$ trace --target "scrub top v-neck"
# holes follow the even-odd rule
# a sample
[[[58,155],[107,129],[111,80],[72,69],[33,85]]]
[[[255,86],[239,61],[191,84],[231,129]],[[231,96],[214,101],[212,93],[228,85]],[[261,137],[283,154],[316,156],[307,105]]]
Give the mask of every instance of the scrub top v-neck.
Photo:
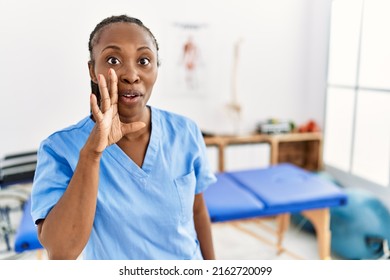
[[[84,259],[202,259],[193,221],[193,204],[195,195],[202,192],[216,180],[209,167],[203,138],[197,125],[188,118],[159,109],[151,107],[151,134],[144,161],[141,168],[115,144],[105,149],[101,159],[96,214],[90,238],[84,252]],[[93,121],[88,117],[75,125],[55,133],[42,142],[38,154],[38,163],[33,188],[32,213],[34,220],[44,219],[50,210],[64,193],[76,167],[79,153],[94,125]]]

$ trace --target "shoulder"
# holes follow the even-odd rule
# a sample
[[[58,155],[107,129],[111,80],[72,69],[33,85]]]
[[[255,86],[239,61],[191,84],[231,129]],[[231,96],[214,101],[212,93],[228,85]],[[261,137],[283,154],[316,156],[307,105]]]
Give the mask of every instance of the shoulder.
[[[65,144],[65,146],[73,145],[78,146],[83,143],[84,143],[94,125],[92,119],[88,116],[81,120],[77,123],[56,131],[47,137],[46,139],[42,141],[41,145],[62,146]]]
[[[185,116],[172,112],[169,111],[156,108],[152,107],[152,112],[162,125],[170,128],[176,130],[180,130],[184,129],[192,131],[197,131],[199,130],[198,126],[195,121]]]
[[[58,136],[64,135],[66,134],[77,133],[80,131],[86,130],[90,127],[93,126],[93,120],[89,117],[91,116],[87,116],[75,124],[71,125],[56,131],[57,132],[52,133],[48,138],[52,138]]]
[[[188,117],[175,113],[168,111],[155,108],[152,108],[152,130],[154,130],[156,135],[168,143],[181,143],[181,145],[198,145],[197,143],[201,142],[203,138],[201,131],[195,121],[194,121]]]

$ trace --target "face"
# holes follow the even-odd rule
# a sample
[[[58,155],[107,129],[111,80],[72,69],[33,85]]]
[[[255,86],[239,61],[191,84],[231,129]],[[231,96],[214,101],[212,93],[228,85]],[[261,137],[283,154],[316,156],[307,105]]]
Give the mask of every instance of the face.
[[[113,23],[103,29],[100,34],[97,42],[94,46],[92,52],[93,58],[93,62],[89,64],[89,70],[92,81],[97,82],[98,73],[104,75],[109,83],[108,72],[111,67],[116,72],[118,79],[118,109],[120,117],[123,122],[128,122],[142,120],[145,118],[146,105],[151,95],[153,87],[157,78],[158,67],[157,66],[157,50],[151,35],[141,27],[132,23]]]

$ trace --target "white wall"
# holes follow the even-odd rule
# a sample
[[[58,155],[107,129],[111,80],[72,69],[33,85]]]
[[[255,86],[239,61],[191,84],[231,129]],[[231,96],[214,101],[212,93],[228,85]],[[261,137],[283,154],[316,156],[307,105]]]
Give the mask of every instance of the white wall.
[[[159,1],[113,0],[108,2],[99,0],[73,1],[27,0],[12,1],[0,0],[0,77],[1,81],[0,100],[0,155],[37,148],[41,140],[53,132],[77,121],[89,113],[89,79],[87,67],[88,55],[87,45],[90,32],[100,20],[110,15],[123,13],[140,18],[152,30],[160,44],[162,65],[157,83],[149,104],[186,115],[196,120],[202,129],[222,133],[233,132],[232,120],[227,117],[225,105],[230,99],[233,44],[239,37],[243,39],[238,68],[238,95],[243,109],[241,127],[242,131],[254,130],[256,122],[272,117],[291,120],[299,124],[313,118],[322,125],[324,117],[324,99],[325,94],[330,0],[205,0],[189,1],[171,0]],[[168,65],[175,55],[172,50],[172,25],[176,22],[206,23],[209,28],[207,44],[208,52],[207,61],[209,74],[203,82],[209,85],[201,97],[171,95],[175,88]]]

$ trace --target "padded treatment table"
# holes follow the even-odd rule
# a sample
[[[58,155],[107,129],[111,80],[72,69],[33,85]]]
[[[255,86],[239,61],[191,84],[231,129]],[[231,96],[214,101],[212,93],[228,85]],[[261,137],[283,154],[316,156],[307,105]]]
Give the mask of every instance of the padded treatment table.
[[[21,253],[27,250],[34,250],[43,248],[38,239],[36,226],[33,221],[32,217],[30,213],[31,207],[31,198],[25,202],[22,218],[19,226],[16,233],[14,250],[18,253]]]
[[[205,193],[207,206],[213,222],[234,220],[236,219],[256,217],[263,212],[265,207],[264,203],[242,188],[225,173],[216,174],[217,179],[217,183],[208,188],[207,193]]]
[[[294,165],[285,163],[272,166],[268,168],[229,172],[216,173],[218,181],[207,189],[204,194],[206,203],[212,222],[222,222],[268,216],[278,216],[278,237],[277,246],[280,253],[282,249],[282,242],[283,236],[288,227],[291,213],[299,212],[311,221],[316,231],[320,259],[330,259],[330,207],[344,205],[347,201],[347,196],[339,187],[315,174],[300,168]]]

